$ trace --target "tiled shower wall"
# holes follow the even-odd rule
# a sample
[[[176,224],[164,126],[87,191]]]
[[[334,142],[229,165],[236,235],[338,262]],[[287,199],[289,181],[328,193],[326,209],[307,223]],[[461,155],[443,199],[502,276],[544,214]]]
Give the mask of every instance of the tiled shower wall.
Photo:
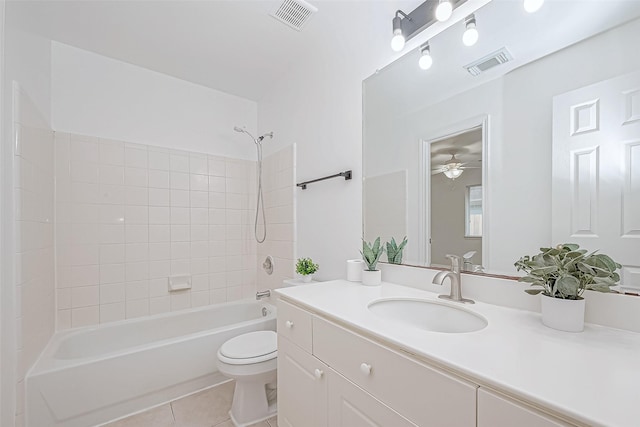
[[[103,323],[238,299],[254,295],[256,288],[256,243],[253,236],[253,212],[255,200],[255,162],[56,132],[56,178],[57,319],[58,329]],[[168,277],[178,275],[190,275],[193,289],[168,293]]]
[[[267,237],[264,243],[258,245],[258,261],[257,266],[258,290],[281,288],[283,280],[295,277],[294,261],[295,251],[295,211],[294,196],[297,189],[294,185],[295,169],[295,146],[290,146],[264,158],[263,166],[263,187],[266,215]],[[269,254],[274,258],[274,267],[273,274],[268,275],[262,267],[262,263]]]
[[[46,345],[54,331],[55,307],[54,290],[54,193],[53,132],[49,129],[42,129],[14,123],[17,141],[14,154],[15,219],[16,223],[15,232],[16,258],[15,278],[16,284],[16,332],[17,342],[16,397],[16,425],[22,425],[24,414],[24,379],[27,371],[33,364]],[[21,97],[20,102],[23,106],[30,101],[23,95],[16,95]],[[20,116],[26,116],[24,110]]]

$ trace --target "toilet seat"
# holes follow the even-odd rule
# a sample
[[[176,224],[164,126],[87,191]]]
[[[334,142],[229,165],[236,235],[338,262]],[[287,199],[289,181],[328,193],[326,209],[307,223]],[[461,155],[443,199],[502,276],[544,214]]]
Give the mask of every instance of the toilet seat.
[[[225,363],[233,365],[247,365],[271,360],[277,358],[277,334],[273,331],[257,331],[244,334],[233,338],[225,342],[218,351],[218,359]]]

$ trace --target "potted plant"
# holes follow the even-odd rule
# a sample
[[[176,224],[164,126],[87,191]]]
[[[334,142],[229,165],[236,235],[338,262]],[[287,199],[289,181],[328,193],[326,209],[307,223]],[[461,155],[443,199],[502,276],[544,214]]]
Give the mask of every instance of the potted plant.
[[[394,238],[392,238],[391,242],[387,242],[386,245],[387,254],[388,262],[392,264],[401,264],[402,262],[403,249],[407,245],[408,241],[406,235],[400,245],[397,244]]]
[[[531,257],[525,255],[514,264],[518,271],[524,271],[528,274],[518,280],[540,289],[527,289],[526,292],[532,295],[541,294],[541,304],[542,320],[545,325],[552,328],[570,332],[581,332],[584,327],[584,318],[585,300],[581,297],[586,289],[604,292],[610,292],[610,287],[614,285],[621,279],[616,270],[622,267],[608,256],[594,252],[588,254],[576,244],[565,243],[552,248],[542,248],[540,253]]]
[[[384,247],[380,243],[380,237],[378,237],[372,246],[363,239],[363,248],[361,252],[363,259],[367,266],[367,269],[362,272],[362,284],[369,286],[381,285],[381,271],[376,269],[380,257],[384,251]]]
[[[312,282],[311,281],[314,273],[319,269],[319,265],[314,263],[311,258],[298,258],[296,265],[296,272],[302,276],[302,281],[306,283]]]

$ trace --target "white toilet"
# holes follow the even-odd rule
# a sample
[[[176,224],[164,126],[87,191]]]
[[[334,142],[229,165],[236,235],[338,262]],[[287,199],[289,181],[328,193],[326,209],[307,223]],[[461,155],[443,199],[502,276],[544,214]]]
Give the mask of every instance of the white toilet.
[[[236,384],[230,416],[232,421],[236,427],[244,427],[269,418],[277,413],[276,400],[277,356],[277,334],[273,331],[256,331],[237,336],[225,342],[220,348],[217,355],[217,364],[220,372],[224,375],[235,380]]]

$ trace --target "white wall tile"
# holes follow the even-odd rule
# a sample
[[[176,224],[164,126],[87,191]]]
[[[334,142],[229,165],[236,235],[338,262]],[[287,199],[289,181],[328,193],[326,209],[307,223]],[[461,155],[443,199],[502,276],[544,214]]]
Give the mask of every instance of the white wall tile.
[[[87,307],[75,308],[71,310],[71,326],[75,328],[76,327],[88,326],[95,325],[99,323],[99,305]]]
[[[209,204],[209,194],[204,191],[190,191],[190,206],[198,208],[208,208]]]
[[[149,299],[145,297],[145,299],[126,301],[126,319],[141,317],[149,315]]]
[[[127,167],[124,174],[125,180],[125,185],[131,186],[142,187],[148,187],[148,170],[144,168],[139,168]]]
[[[169,189],[170,178],[170,174],[168,171],[160,170],[148,170],[148,186],[151,188]]]
[[[110,284],[115,283],[124,282],[125,278],[125,266],[124,262],[119,264],[100,264],[100,281],[99,279],[100,284]]]
[[[124,144],[113,141],[101,141],[99,148],[99,162],[104,165],[124,166]]]
[[[149,149],[148,154],[148,165],[149,169],[153,169],[165,171],[170,171],[170,160],[169,153],[165,152],[160,152],[153,149]]]
[[[170,191],[167,189],[149,188],[149,206],[159,206],[161,207],[170,206]]]
[[[125,300],[125,283],[114,283],[112,284],[102,284],[99,286],[100,298],[100,303],[105,304],[121,302]]]
[[[208,174],[208,164],[206,155],[194,155],[193,152],[190,156],[190,168],[189,170],[191,174],[195,174],[206,175]]]
[[[118,302],[116,303],[108,303],[100,305],[100,323],[104,323],[122,320],[126,319],[125,306],[125,302]]]
[[[129,147],[125,147],[125,166],[140,168],[148,168],[147,159],[147,151],[145,150]]]
[[[108,322],[250,297],[255,290],[258,246],[253,239],[253,220],[251,203],[255,203],[255,162],[247,161],[80,136],[67,136],[66,144],[62,135],[54,153],[57,169],[56,231],[58,288],[56,292],[59,329]],[[26,220],[44,215],[36,207],[43,203],[27,191],[17,190],[19,218]],[[30,164],[19,161],[20,186],[33,187],[42,174]],[[168,276],[190,274],[193,289],[176,293],[168,293]],[[287,194],[272,190],[267,207],[293,206]],[[21,247],[30,248],[40,244],[26,228],[15,233],[20,236]],[[266,161],[265,171],[271,171],[270,183],[277,184],[278,172],[287,170],[288,164],[270,167]],[[276,238],[286,243],[293,235],[291,227],[273,230]],[[20,262],[20,270],[30,274],[30,262]],[[271,241],[267,249],[277,249]]]

